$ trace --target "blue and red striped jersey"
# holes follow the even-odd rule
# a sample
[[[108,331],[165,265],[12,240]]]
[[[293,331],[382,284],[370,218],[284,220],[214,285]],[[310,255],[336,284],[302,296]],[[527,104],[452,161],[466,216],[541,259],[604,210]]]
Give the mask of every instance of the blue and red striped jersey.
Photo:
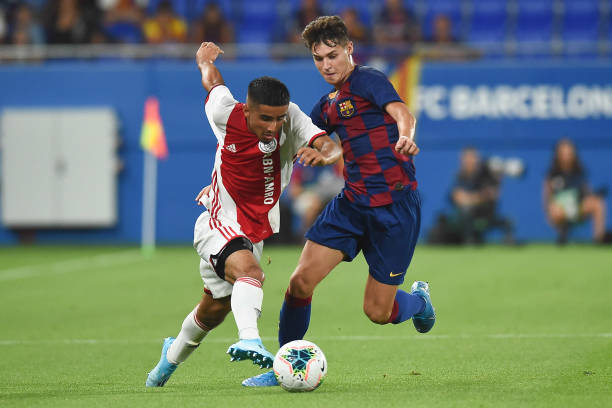
[[[389,102],[402,101],[392,85],[382,72],[366,66],[356,66],[340,89],[323,96],[313,109],[311,116],[313,123],[330,134],[336,132],[342,144],[345,165],[344,170],[345,186],[343,192],[349,200],[360,205],[375,207],[389,204],[403,197],[405,189],[417,189],[417,184],[412,157],[397,153],[394,148],[399,138],[397,123],[384,109]]]

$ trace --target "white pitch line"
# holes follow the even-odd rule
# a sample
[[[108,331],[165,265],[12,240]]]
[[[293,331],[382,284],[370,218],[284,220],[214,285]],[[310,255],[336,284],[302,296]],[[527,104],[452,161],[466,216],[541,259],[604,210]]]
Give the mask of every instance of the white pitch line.
[[[6,281],[22,279],[44,275],[54,275],[78,271],[96,269],[101,268],[134,262],[143,259],[139,250],[129,250],[125,251],[114,252],[86,257],[75,258],[46,264],[28,265],[19,267],[0,270],[0,281]]]
[[[354,341],[407,340],[448,340],[479,339],[504,340],[505,339],[564,339],[593,338],[612,338],[612,333],[592,333],[590,334],[499,334],[477,335],[443,335],[387,336],[316,336],[309,338],[309,340],[318,341]],[[164,339],[143,340],[109,339],[76,339],[22,340],[0,340],[0,346],[57,345],[109,345],[160,344]],[[212,338],[205,340],[205,343],[230,343],[235,342],[236,338]],[[276,337],[264,337],[263,341],[276,341]]]

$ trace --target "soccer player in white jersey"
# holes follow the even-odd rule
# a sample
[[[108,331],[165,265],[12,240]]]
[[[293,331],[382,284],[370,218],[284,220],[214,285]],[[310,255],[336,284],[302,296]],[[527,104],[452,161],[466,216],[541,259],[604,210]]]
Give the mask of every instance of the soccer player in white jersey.
[[[146,387],[162,387],[178,366],[198,347],[209,331],[221,323],[231,309],[238,329],[239,341],[227,349],[232,361],[249,359],[264,369],[272,366],[273,355],[266,350],[261,342],[257,322],[262,308],[264,274],[259,264],[264,239],[278,231],[279,225],[278,198],[290,179],[294,160],[313,166],[332,164],[341,158],[341,148],[289,99],[289,93],[285,85],[276,79],[268,77],[257,78],[249,84],[246,104],[240,103],[233,98],[214,62],[222,51],[215,43],[204,42],[196,53],[196,61],[201,73],[203,87],[208,91],[205,107],[207,117],[218,143],[216,153],[211,186],[203,190],[197,199],[208,209],[196,221],[194,233],[194,246],[200,256],[200,273],[205,286],[202,300],[187,316],[177,337],[165,338],[159,363],[149,374],[146,383]]]

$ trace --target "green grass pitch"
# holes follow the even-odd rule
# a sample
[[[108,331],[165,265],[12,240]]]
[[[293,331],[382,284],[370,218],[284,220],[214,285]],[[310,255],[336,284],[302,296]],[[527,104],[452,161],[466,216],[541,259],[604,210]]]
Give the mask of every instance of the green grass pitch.
[[[190,247],[163,247],[151,258],[142,258],[138,249],[110,247],[32,247],[0,248],[0,407],[359,407],[612,407],[612,251],[605,247],[533,245],[519,248],[492,247],[453,249],[418,246],[404,288],[417,279],[429,281],[439,320],[430,334],[417,334],[410,321],[397,325],[378,326],[370,323],[361,310],[367,270],[363,257],[341,265],[321,284],[314,296],[311,326],[306,338],[317,343],[327,356],[330,369],[323,385],[313,393],[291,394],[278,388],[248,389],[239,385],[242,379],[262,371],[248,362],[230,363],[225,351],[235,338],[236,328],[231,316],[205,339],[201,347],[178,370],[163,389],[145,389],[146,374],[158,361],[163,337],[176,335],[183,319],[199,299],[201,288],[197,256]],[[266,247],[262,264],[266,276],[264,306],[259,329],[269,350],[276,350],[277,316],[289,276],[298,260],[300,248]]]

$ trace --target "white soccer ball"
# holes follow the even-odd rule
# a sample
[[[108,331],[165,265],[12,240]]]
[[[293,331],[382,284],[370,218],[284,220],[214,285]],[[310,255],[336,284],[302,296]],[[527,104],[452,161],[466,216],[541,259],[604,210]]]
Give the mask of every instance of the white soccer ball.
[[[315,344],[305,340],[296,340],[283,345],[276,354],[273,365],[273,369],[279,385],[284,389],[290,392],[296,392],[311,391],[320,386],[327,372],[327,364],[325,356],[319,347]]]

